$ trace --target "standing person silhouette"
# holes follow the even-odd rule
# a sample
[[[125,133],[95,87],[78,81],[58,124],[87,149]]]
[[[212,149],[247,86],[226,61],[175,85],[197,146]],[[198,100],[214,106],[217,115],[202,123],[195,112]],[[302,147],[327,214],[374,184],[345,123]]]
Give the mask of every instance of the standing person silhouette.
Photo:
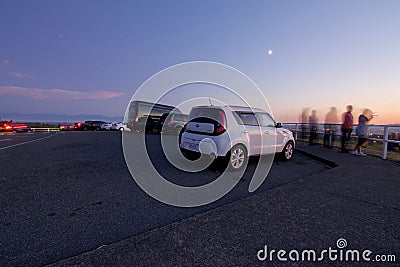
[[[325,130],[323,142],[324,147],[331,148],[333,147],[333,143],[335,142],[335,137],[337,130],[336,124],[338,123],[337,107],[331,107],[329,112],[327,113],[324,126],[324,130]]]
[[[305,107],[302,112],[301,117],[301,129],[302,127],[301,137],[302,139],[306,139],[308,130],[307,124],[309,123],[308,121],[309,117],[310,109],[311,108]]]
[[[348,111],[343,114],[343,122],[341,126],[341,134],[342,132],[341,141],[341,152],[343,153],[347,153],[348,151],[346,147],[351,135],[353,127],[353,117],[352,113],[353,109],[352,105],[348,105],[346,108],[347,110]]]
[[[364,109],[363,114],[360,115],[358,119],[358,125],[356,129],[356,133],[358,137],[358,142],[353,151],[352,150],[352,154],[359,156],[365,156],[367,155],[362,152],[361,151],[361,146],[365,143],[366,143],[368,136],[368,127],[369,121],[373,118],[373,114],[371,110],[369,109]]]
[[[309,144],[310,145],[314,145],[314,141],[317,137],[318,119],[316,115],[317,111],[316,110],[312,110],[311,114],[309,118],[310,129]]]

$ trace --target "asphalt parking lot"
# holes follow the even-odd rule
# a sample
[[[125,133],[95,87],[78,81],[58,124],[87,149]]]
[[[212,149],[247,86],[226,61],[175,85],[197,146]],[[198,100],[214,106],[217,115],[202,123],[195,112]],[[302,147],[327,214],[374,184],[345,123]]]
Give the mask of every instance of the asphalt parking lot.
[[[249,180],[246,175],[230,193],[221,199],[211,204],[196,208],[177,208],[156,201],[141,190],[131,177],[125,163],[122,151],[120,132],[62,132],[56,133],[12,134],[0,136],[0,160],[1,164],[0,187],[0,205],[1,209],[0,222],[0,266],[41,266],[88,251],[93,250],[105,244],[109,244],[189,217],[239,199],[278,187],[328,169],[325,165],[297,153],[290,162],[275,162],[266,180],[258,190],[251,194],[247,191]],[[200,175],[205,178],[218,176],[219,169],[209,168]],[[148,137],[149,142],[157,144],[158,135]],[[160,152],[159,162],[165,165],[165,159]],[[249,171],[256,165],[256,160],[251,160]]]

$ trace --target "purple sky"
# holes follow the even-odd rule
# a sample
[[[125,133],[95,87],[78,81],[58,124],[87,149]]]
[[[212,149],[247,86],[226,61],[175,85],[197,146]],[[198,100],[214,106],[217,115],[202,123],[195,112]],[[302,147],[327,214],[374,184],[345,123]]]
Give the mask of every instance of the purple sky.
[[[330,106],[337,106],[341,112],[347,104],[354,104],[358,113],[364,106],[380,113],[376,122],[400,122],[398,103],[400,96],[400,19],[400,1],[385,1],[160,1],[0,1],[0,112],[37,113],[122,115],[135,89],[153,74],[169,66],[188,61],[200,60],[215,61],[230,65],[245,73],[259,85],[267,97],[275,116],[282,121],[296,120],[303,107],[307,106],[318,109],[320,116],[324,117]],[[268,49],[273,49],[273,55],[268,55]]]

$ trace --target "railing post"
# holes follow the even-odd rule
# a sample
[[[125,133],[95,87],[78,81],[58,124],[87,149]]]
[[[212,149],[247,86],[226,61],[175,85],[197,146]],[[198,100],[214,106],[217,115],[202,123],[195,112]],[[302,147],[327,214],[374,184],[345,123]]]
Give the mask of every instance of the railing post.
[[[383,144],[382,153],[382,159],[384,159],[384,161],[387,157],[387,153],[388,139],[388,126],[384,126],[383,142],[382,146]]]
[[[332,131],[333,125],[330,125],[329,130],[329,136],[328,147],[331,148],[332,146],[332,139],[333,129]]]

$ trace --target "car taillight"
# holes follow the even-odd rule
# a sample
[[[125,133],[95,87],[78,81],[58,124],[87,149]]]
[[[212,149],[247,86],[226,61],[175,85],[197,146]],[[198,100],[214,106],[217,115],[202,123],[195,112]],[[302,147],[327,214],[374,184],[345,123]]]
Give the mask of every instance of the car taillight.
[[[168,121],[168,125],[172,125],[173,121],[171,119],[169,120]]]
[[[219,115],[221,116],[221,124],[225,129],[226,123],[225,113],[223,111],[219,111]]]
[[[226,121],[225,114],[222,110],[218,112],[220,113],[219,114],[221,118],[221,122],[218,126],[216,130],[216,134],[221,134],[225,132],[226,130]]]
[[[220,125],[219,125],[216,130],[216,134],[221,134],[225,132],[226,130],[224,126]]]
[[[139,118],[139,116],[135,116],[135,122],[138,122]]]

